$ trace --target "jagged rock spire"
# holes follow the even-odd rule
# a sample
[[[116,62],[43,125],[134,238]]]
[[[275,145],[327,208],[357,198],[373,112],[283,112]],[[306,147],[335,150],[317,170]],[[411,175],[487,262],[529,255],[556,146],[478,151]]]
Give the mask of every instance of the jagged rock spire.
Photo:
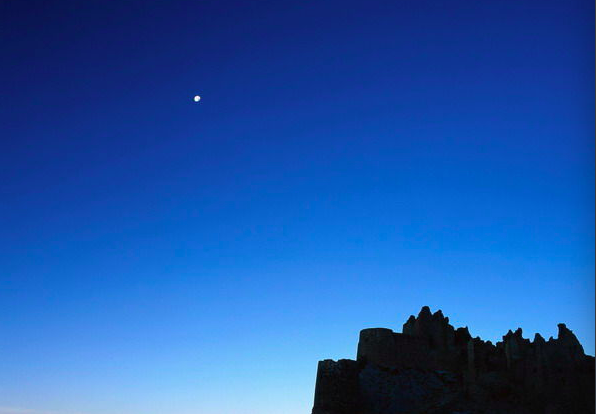
[[[444,316],[441,310],[438,310],[433,314],[428,306],[423,306],[420,311],[417,318],[411,315],[403,326],[402,331],[403,334],[424,338],[427,341],[430,348],[442,351],[453,348],[454,336],[454,328],[449,323],[449,319]]]
[[[560,323],[558,326],[558,333],[557,342],[564,355],[568,358],[572,360],[582,360],[585,354],[582,346],[577,338],[572,331],[568,329],[564,323]]]

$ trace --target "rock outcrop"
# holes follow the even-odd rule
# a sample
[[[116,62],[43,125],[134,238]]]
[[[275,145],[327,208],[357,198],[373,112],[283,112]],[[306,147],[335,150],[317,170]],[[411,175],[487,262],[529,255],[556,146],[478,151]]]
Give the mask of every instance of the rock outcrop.
[[[412,315],[403,326],[401,334],[385,328],[364,329],[360,333],[356,360],[319,361],[312,414],[563,414],[594,414],[594,357],[585,355],[583,348],[573,333],[563,324],[559,324],[558,338],[546,341],[537,333],[532,341],[523,337],[521,328],[509,332],[496,344],[471,337],[467,327],[455,329],[440,310],[433,314],[425,305],[417,317]]]

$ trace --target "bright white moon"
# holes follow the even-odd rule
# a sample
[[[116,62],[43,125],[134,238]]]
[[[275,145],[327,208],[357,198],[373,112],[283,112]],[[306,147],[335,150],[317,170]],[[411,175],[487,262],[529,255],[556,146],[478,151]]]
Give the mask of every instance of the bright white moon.
[[[199,102],[201,98],[199,95],[195,95],[197,96],[194,96],[194,100],[195,102]]]

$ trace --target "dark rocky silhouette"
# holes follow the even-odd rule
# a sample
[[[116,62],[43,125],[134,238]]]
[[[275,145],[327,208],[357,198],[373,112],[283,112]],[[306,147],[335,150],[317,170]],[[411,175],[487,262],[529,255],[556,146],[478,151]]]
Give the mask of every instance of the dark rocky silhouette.
[[[494,344],[471,336],[467,327],[455,329],[440,310],[432,314],[429,308],[424,306],[417,317],[412,315],[403,326],[402,334],[383,328],[364,329],[360,333],[356,360],[319,361],[312,414],[556,414],[595,413],[594,357],[585,355],[583,348],[573,333],[563,324],[558,325],[559,330],[557,339],[545,340],[537,333],[533,341],[523,338],[521,328],[507,333],[501,342]]]

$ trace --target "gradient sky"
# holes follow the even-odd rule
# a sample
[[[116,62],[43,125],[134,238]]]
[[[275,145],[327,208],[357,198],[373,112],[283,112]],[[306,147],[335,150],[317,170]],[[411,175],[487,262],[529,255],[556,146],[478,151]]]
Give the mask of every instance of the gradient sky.
[[[443,310],[455,326],[468,325],[472,334],[496,341],[511,328],[523,327],[525,337],[556,335],[556,323],[566,322],[590,354],[594,354],[594,5],[592,1],[167,1],[1,1],[0,5],[0,115],[2,143],[0,154],[0,413],[109,414],[309,414],[318,359],[354,358],[359,329],[379,326],[397,329],[424,305]]]

